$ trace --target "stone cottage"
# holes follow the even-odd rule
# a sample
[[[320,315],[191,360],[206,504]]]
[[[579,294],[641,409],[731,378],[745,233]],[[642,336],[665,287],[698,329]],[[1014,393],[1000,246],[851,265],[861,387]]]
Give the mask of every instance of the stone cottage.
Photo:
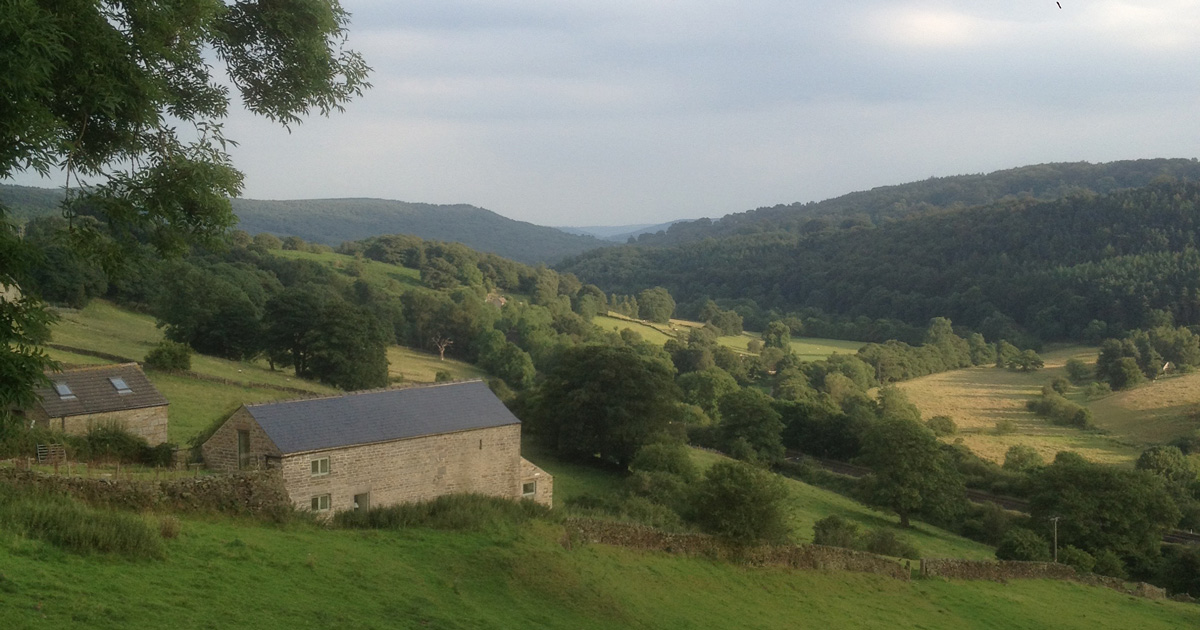
[[[451,493],[475,493],[514,498],[529,498],[549,506],[552,501],[552,477],[520,456],[520,422],[481,380],[418,387],[360,392],[340,396],[241,406],[201,447],[206,466],[221,471],[268,467],[280,468],[290,498],[298,508],[320,512],[345,510],[424,500]]]
[[[168,438],[168,401],[150,382],[137,363],[115,364],[66,370],[59,373],[46,373],[52,384],[37,390],[41,402],[30,408],[17,411],[26,418],[30,427],[40,426],[74,435],[83,435],[93,426],[115,424],[145,439],[152,446],[166,442]]]

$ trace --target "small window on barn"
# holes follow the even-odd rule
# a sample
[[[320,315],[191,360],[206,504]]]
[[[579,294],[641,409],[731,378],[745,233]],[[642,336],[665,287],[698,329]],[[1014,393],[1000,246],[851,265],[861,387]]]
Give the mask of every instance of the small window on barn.
[[[123,378],[117,377],[108,377],[110,382],[120,395],[132,394],[132,389],[127,385]]]
[[[311,500],[311,510],[314,512],[322,512],[330,510],[330,494],[324,494],[322,495],[313,496]]]
[[[66,383],[54,383],[55,390],[61,400],[73,400],[77,398]]]
[[[522,498],[533,498],[536,494],[536,481],[529,482],[524,482],[522,488]]]
[[[321,476],[328,475],[330,471],[330,464],[328,456],[320,459],[311,460],[311,476]]]

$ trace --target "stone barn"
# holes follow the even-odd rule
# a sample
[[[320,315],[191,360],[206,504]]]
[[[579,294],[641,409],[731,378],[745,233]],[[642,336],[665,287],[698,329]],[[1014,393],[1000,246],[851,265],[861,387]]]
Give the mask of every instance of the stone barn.
[[[74,435],[83,435],[93,426],[115,424],[145,439],[152,446],[166,442],[168,438],[168,401],[150,382],[136,362],[71,369],[58,373],[47,373],[51,386],[37,389],[41,402],[32,407],[17,412],[25,417],[30,427],[40,426]]]
[[[481,380],[419,387],[361,392],[338,396],[242,406],[229,417],[201,447],[206,466],[219,472],[268,467],[281,469],[286,490],[296,507],[315,511],[346,510],[424,500],[451,493],[474,493],[513,498],[529,498],[548,506],[552,504],[552,477],[520,456],[520,422]]]

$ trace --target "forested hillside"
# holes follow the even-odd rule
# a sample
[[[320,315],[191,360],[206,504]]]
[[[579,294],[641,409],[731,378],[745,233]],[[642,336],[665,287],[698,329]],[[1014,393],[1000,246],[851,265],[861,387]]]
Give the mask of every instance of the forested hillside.
[[[989,173],[930,178],[926,180],[856,192],[818,202],[779,205],[728,215],[716,220],[705,219],[676,223],[664,232],[641,234],[636,242],[646,245],[666,245],[697,241],[706,238],[775,232],[804,233],[829,229],[869,226],[890,220],[941,210],[988,204],[1004,200],[1051,200],[1086,192],[1105,194],[1121,189],[1145,186],[1161,176],[1192,181],[1200,181],[1200,163],[1193,159],[1143,159],[1094,164],[1084,162],[1032,165]]]
[[[1051,202],[1011,200],[984,207],[940,213],[887,223],[878,227],[796,233],[777,232],[736,236],[662,248],[626,246],[590,252],[560,265],[560,269],[610,291],[630,292],[641,286],[664,286],[681,302],[708,296],[744,311],[772,308],[783,310],[817,309],[842,316],[899,319],[915,325],[943,315],[983,333],[990,339],[1019,339],[1023,330],[1042,339],[1094,339],[1132,328],[1151,327],[1170,319],[1185,325],[1200,323],[1200,211],[1200,184],[1161,183],[1102,196],[1082,194]]]
[[[233,199],[233,206],[239,228],[251,234],[267,232],[281,236],[298,236],[309,242],[333,245],[385,234],[411,234],[426,239],[463,243],[477,250],[496,254],[528,264],[552,263],[568,256],[611,244],[591,236],[567,233],[553,228],[512,220],[485,209],[463,204],[439,205],[376,199],[342,199],[275,201]],[[57,216],[62,195],[60,190],[18,186],[0,185],[0,204],[7,206],[18,220],[25,221],[35,217]]]
[[[278,201],[240,199],[234,201],[234,209],[239,219],[238,227],[252,234],[262,232],[298,236],[308,241],[332,245],[387,234],[411,234],[426,239],[462,243],[476,250],[493,253],[527,264],[552,263],[590,249],[611,244],[589,236],[569,234],[553,228],[512,220],[488,210],[468,205],[438,205],[377,199],[345,199]]]

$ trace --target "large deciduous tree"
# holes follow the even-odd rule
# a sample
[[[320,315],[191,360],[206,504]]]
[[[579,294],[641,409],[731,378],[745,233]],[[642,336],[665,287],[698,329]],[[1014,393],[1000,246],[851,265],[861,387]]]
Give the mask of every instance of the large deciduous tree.
[[[563,349],[547,371],[545,380],[538,389],[531,419],[532,428],[552,447],[565,454],[584,457],[595,456],[626,466],[640,447],[664,432],[676,416],[679,394],[673,379],[673,370],[668,363],[640,355],[633,348],[598,345],[580,345]]]
[[[239,195],[243,175],[232,166],[221,124],[229,108],[229,89],[213,79],[212,50],[248,110],[289,127],[311,113],[330,114],[370,85],[365,81],[368,69],[360,55],[345,47],[348,15],[335,0],[179,0],[171,3],[142,0],[6,0],[0,8],[0,106],[0,180],[23,171],[62,172],[69,192],[63,211],[69,220],[82,211],[95,215],[118,246],[103,248],[117,258],[130,240],[152,243],[161,253],[180,253],[190,243],[216,237],[234,223],[229,198]],[[42,372],[53,363],[33,347],[49,318],[36,296],[10,296],[0,299],[0,392],[0,414],[7,414],[8,402],[29,403]],[[0,209],[0,286],[28,285],[29,259]],[[96,243],[99,234],[76,221],[72,228],[80,243]]]
[[[930,515],[938,520],[948,520],[963,508],[965,501],[963,481],[950,459],[942,450],[933,432],[923,425],[909,417],[886,415],[866,429],[862,439],[862,449],[859,461],[873,470],[870,480],[868,499],[874,505],[894,511],[899,516],[901,525],[908,528],[911,515],[919,513]]]

